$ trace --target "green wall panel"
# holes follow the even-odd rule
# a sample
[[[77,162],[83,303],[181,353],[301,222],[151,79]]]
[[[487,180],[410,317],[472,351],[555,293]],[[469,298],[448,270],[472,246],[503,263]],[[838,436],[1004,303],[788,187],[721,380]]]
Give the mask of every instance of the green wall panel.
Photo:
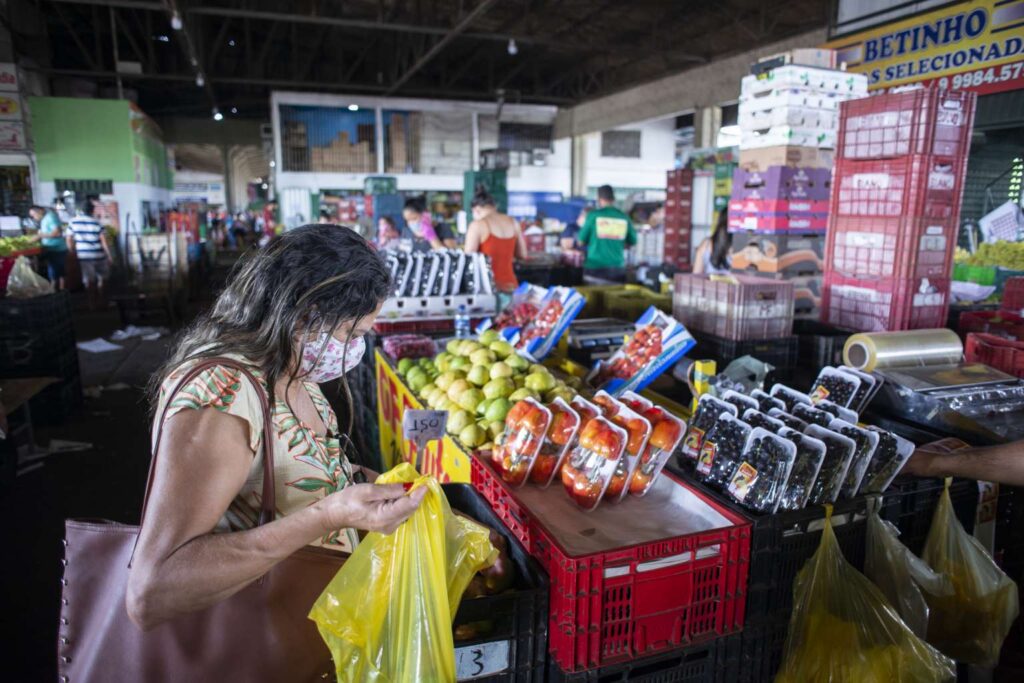
[[[39,179],[45,181],[60,179],[108,179],[118,182],[134,182],[132,130],[129,124],[129,102],[122,100],[68,98],[31,97],[29,101],[32,128]]]

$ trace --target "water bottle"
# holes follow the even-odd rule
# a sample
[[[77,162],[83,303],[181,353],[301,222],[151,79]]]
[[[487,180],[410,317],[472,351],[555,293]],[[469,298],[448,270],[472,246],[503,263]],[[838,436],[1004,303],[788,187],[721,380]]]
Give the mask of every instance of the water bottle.
[[[457,313],[454,320],[455,334],[456,338],[469,338],[471,335],[471,326],[470,317],[467,312],[465,304],[460,304],[457,309]]]

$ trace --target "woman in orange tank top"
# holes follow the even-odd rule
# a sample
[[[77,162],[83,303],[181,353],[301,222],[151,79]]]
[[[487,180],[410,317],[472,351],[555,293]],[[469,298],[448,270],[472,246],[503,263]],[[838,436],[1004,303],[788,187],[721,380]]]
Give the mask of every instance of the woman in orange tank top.
[[[466,253],[483,253],[490,257],[496,286],[500,292],[510,293],[519,285],[514,272],[514,262],[516,258],[526,260],[526,245],[519,225],[514,219],[498,212],[494,198],[484,190],[480,189],[475,194],[472,203],[473,220],[467,229],[464,249]]]

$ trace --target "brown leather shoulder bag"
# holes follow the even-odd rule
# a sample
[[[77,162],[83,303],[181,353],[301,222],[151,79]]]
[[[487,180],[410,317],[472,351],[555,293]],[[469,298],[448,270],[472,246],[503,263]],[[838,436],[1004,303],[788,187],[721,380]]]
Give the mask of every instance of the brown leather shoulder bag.
[[[64,572],[57,653],[59,680],[70,683],[142,683],[201,681],[231,682],[286,681],[319,681],[333,679],[334,669],[329,652],[307,614],[316,599],[348,556],[319,548],[304,548],[273,567],[265,576],[214,606],[173,619],[145,633],[128,618],[125,600],[130,563],[140,528],[102,520],[70,520],[66,521]],[[218,358],[201,361],[181,379],[171,396],[206,369],[216,365],[235,367],[258,389],[263,415],[263,494],[259,525],[273,520],[275,507],[271,410],[266,392],[242,364],[232,359]],[[157,425],[157,452],[153,454],[146,490],[147,502],[152,486],[166,408]]]

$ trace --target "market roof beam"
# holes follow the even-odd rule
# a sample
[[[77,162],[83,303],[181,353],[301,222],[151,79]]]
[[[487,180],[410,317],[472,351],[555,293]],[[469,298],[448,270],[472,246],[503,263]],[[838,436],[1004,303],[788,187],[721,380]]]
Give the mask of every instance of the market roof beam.
[[[408,69],[386,90],[385,95],[391,95],[401,88],[408,80],[447,46],[453,40],[466,30],[471,24],[495,4],[496,0],[483,0],[444,36],[439,40]]]

